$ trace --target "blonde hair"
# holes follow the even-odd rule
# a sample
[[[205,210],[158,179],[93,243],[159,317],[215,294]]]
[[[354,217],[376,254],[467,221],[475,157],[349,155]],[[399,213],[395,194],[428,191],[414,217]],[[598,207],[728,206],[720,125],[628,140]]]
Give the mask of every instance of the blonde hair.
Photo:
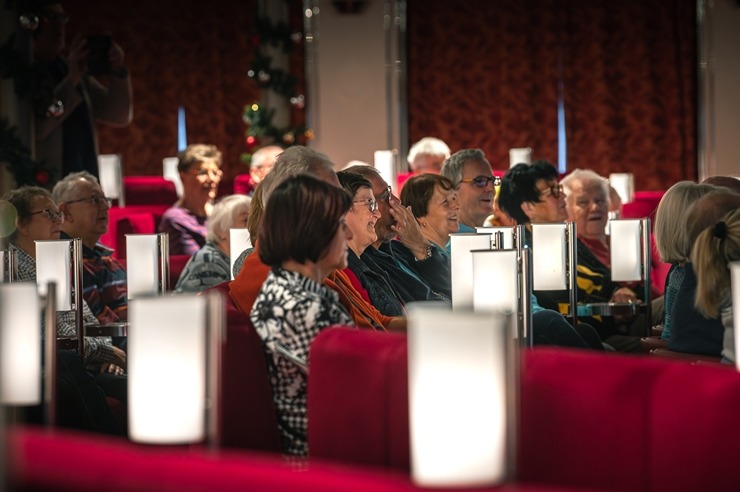
[[[654,229],[656,247],[660,255],[661,261],[668,263],[679,263],[687,260],[692,246],[688,237],[688,227],[687,223],[688,211],[695,202],[703,196],[718,189],[714,185],[700,184],[690,181],[680,181],[669,188],[661,199],[657,208]]]
[[[731,279],[728,263],[740,260],[740,208],[730,212],[714,225],[705,229],[698,237],[691,253],[691,259],[697,278],[697,285],[695,301],[695,306],[701,313],[710,318],[716,318],[723,298],[729,293]]]

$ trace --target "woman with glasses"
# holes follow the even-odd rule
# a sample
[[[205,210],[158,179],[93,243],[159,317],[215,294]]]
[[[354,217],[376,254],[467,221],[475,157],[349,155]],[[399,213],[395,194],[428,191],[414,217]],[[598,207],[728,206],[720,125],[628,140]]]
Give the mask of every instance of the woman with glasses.
[[[192,256],[206,243],[207,227],[207,222],[223,174],[220,168],[222,160],[222,154],[214,145],[198,144],[192,144],[178,154],[178,171],[183,187],[183,195],[176,203],[163,214],[158,228],[159,232],[169,233],[170,255],[185,255]]]
[[[372,269],[360,258],[365,250],[378,240],[375,226],[381,214],[378,208],[379,203],[374,196],[371,183],[361,175],[346,171],[342,171],[336,174],[342,186],[352,197],[352,205],[346,219],[347,225],[354,237],[349,241],[348,264],[345,272],[362,296],[386,316],[404,316],[405,312],[401,298],[392,286],[393,284],[387,273]]]
[[[251,309],[250,318],[265,347],[282,440],[283,451],[290,455],[307,456],[306,376],[304,364],[308,362],[308,351],[312,340],[321,331],[333,325],[354,325],[352,318],[339,301],[338,294],[322,284],[332,270],[345,268],[347,264],[348,242],[354,238],[346,223],[346,217],[352,204],[349,196],[341,189],[308,175],[299,175],[288,178],[271,193],[265,207],[258,236],[258,255],[262,262],[272,267]]]

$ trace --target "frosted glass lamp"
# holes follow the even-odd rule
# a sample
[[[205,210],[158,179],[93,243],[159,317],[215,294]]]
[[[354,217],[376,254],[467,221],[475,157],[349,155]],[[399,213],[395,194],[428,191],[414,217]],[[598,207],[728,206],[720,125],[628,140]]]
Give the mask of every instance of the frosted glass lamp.
[[[613,281],[621,282],[624,281],[637,281],[642,280],[642,237],[641,235],[642,223],[641,219],[622,219],[610,221],[611,237],[610,242],[611,264],[611,277]]]
[[[507,328],[507,318],[501,314],[450,310],[448,306],[431,303],[411,303],[408,309],[408,344],[410,439],[412,478],[415,484],[424,487],[465,487],[490,486],[501,483],[508,478],[510,461],[514,459],[511,442],[515,437],[510,418],[518,412],[510,391],[508,375],[517,372],[510,367],[513,362],[512,337]]]
[[[41,389],[41,314],[37,287],[32,283],[15,283],[13,284],[0,284],[0,402],[5,405],[35,405],[40,403],[42,398]]]
[[[73,240],[51,240],[49,241],[35,241],[36,251],[36,280],[40,296],[46,295],[47,284],[53,281],[56,285],[57,308],[62,311],[73,310],[72,291],[72,270]]]
[[[528,147],[524,148],[513,148],[509,150],[510,163],[510,167],[514,167],[515,165],[520,163],[531,164],[532,149]]]
[[[450,234],[450,239],[451,247],[450,251],[451,273],[452,304],[453,308],[458,309],[472,308],[473,304],[473,277],[472,250],[479,250],[490,249],[491,241],[491,234],[462,233]]]
[[[251,241],[248,229],[242,228],[235,229],[233,227],[230,231],[230,271],[231,279],[234,279],[233,271],[235,262],[244,251],[252,247]]]
[[[395,156],[393,150],[380,150],[374,152],[374,166],[384,180],[395,189],[397,180],[397,172],[395,164]]]
[[[567,269],[566,260],[567,256],[566,235],[566,224],[532,224],[532,256],[534,276],[533,281],[533,290],[563,290],[567,288]]]
[[[104,154],[98,156],[99,182],[104,195],[109,198],[118,200],[118,206],[122,207],[125,206],[125,200],[123,188],[121,158],[120,154]]]
[[[634,202],[635,187],[634,180],[634,175],[631,173],[613,173],[609,175],[609,183],[615,190],[619,196],[623,204]]]
[[[128,299],[133,299],[138,297],[159,295],[166,293],[169,267],[169,254],[168,237],[166,233],[158,234],[126,234],[127,260],[127,291]]]
[[[733,314],[734,341],[735,354],[740,354],[738,347],[740,343],[740,262],[735,261],[729,264],[731,279],[731,294]],[[740,372],[740,359],[736,355],[735,360],[736,367]]]
[[[163,177],[168,180],[174,183],[176,191],[178,197],[182,197],[183,191],[183,186],[180,177],[178,169],[178,163],[179,161],[177,157],[167,157],[163,159]]]
[[[519,306],[519,265],[516,250],[486,250],[484,251],[472,251],[473,277],[473,307],[476,312],[497,311],[508,313],[517,313]]]
[[[491,234],[492,238],[492,249],[514,249],[514,227],[507,227],[497,226],[495,227],[477,227],[476,232],[480,234]],[[503,245],[494,245],[494,235],[499,232],[503,234]]]

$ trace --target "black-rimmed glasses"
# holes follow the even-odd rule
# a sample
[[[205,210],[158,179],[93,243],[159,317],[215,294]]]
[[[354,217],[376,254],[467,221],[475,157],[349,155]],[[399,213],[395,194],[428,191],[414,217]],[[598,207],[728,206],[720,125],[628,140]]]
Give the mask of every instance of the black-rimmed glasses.
[[[62,211],[56,210],[46,209],[38,211],[29,213],[28,216],[31,216],[39,214],[46,218],[52,222],[59,221],[64,223],[64,215]]]
[[[373,213],[378,210],[378,201],[377,201],[373,199],[365,199],[361,200],[354,200],[353,203],[365,203],[371,213]]]
[[[105,204],[109,207],[112,205],[113,199],[107,197],[96,195],[92,195],[94,196],[63,202],[69,204],[85,202],[91,203],[94,207],[99,207]]]
[[[497,176],[486,176],[482,175],[474,178],[461,179],[460,183],[471,183],[477,187],[482,188],[488,187],[487,186],[490,181],[494,186],[499,186],[501,183],[501,178]]]

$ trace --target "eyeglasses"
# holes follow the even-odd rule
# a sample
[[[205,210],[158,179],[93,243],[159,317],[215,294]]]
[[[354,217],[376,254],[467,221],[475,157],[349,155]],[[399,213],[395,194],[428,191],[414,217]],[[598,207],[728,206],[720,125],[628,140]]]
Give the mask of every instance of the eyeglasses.
[[[391,186],[388,186],[385,190],[378,195],[375,195],[375,199],[379,202],[390,201],[390,197],[392,196],[392,190]]]
[[[63,202],[69,204],[77,203],[82,202],[90,202],[93,206],[98,207],[102,206],[105,203],[107,207],[111,207],[113,199],[102,196],[96,195],[92,195],[94,196]]]
[[[61,221],[63,224],[64,220],[64,215],[62,211],[56,210],[47,209],[43,209],[43,210],[35,212],[29,213],[28,216],[32,216],[35,215],[40,214],[52,222]]]
[[[373,199],[366,199],[362,200],[354,200],[353,203],[365,203],[371,213],[373,213],[378,210],[378,201],[377,201]]]
[[[190,173],[198,177],[202,177],[209,176],[212,178],[216,178],[220,179],[223,175],[223,172],[219,169],[213,170],[215,169],[209,169],[201,168],[199,169],[191,170]]]
[[[548,193],[554,198],[560,198],[564,193],[564,189],[562,184],[556,184],[548,187],[543,190],[540,190],[540,195],[544,195]]]
[[[471,183],[477,187],[482,188],[487,187],[488,183],[492,182],[494,186],[499,186],[501,183],[501,178],[497,176],[485,176],[481,175],[474,178],[461,179],[460,182],[465,183]]]

